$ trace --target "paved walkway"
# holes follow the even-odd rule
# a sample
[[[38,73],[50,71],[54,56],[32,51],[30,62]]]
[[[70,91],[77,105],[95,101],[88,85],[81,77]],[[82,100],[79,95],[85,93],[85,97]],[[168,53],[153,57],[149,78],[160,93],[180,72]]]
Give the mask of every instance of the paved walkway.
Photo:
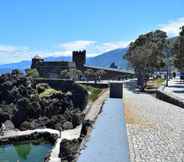
[[[183,101],[184,101],[184,82],[182,82],[178,79],[172,79],[174,80],[170,80],[168,84],[168,87],[165,87],[164,90],[165,92],[174,96]]]
[[[130,157],[132,162],[184,162],[184,109],[165,102],[157,99],[155,97],[148,94],[140,93],[136,93],[130,90],[126,89],[124,91],[125,109],[125,113],[127,125],[129,143]]]

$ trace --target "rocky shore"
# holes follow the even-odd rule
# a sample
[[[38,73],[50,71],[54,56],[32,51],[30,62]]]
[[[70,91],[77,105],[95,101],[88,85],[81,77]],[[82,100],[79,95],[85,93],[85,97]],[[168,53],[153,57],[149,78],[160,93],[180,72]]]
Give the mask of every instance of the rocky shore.
[[[72,129],[81,124],[83,120],[84,116],[82,112],[85,108],[87,104],[87,98],[88,94],[86,90],[80,86],[76,84],[72,85],[71,91],[56,90],[51,87],[47,84],[43,83],[36,84],[32,79],[13,70],[11,74],[5,74],[0,77],[0,126],[3,122],[7,129],[17,129],[24,130],[42,128],[49,128],[53,129],[62,130]]]
[[[106,91],[105,91],[97,95],[100,98],[89,104],[88,95],[88,90],[84,87],[74,83],[69,83],[72,85],[63,88],[55,89],[47,83],[37,82],[31,78],[19,73],[16,70],[11,73],[0,76],[0,125],[4,124],[7,132],[4,136],[0,136],[0,145],[10,143],[30,141],[36,142],[38,143],[48,141],[54,145],[50,153],[46,156],[45,161],[51,162],[52,161],[56,161],[75,162],[79,155],[81,147],[89,133],[96,118],[107,95]]]

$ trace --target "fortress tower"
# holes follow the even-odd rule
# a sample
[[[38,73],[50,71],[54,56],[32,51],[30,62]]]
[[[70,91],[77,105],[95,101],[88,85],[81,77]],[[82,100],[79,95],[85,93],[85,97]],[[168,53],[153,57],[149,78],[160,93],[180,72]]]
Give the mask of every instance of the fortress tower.
[[[44,62],[44,59],[37,55],[32,59],[32,63],[31,67],[32,69],[37,68],[38,68],[40,64]]]
[[[86,63],[86,50],[82,50],[84,51],[73,51],[72,56],[73,62],[75,62],[76,66],[76,67],[80,69],[81,68],[83,68]]]

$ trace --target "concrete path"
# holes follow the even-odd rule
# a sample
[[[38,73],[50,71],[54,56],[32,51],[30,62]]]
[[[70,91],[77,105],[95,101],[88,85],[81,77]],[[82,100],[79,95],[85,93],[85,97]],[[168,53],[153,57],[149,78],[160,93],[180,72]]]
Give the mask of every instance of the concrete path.
[[[130,157],[132,162],[184,162],[184,109],[181,108],[160,100],[156,99],[155,97],[148,94],[134,92],[132,88],[129,87],[129,89],[124,89],[125,113],[127,125],[129,144],[130,153]]]

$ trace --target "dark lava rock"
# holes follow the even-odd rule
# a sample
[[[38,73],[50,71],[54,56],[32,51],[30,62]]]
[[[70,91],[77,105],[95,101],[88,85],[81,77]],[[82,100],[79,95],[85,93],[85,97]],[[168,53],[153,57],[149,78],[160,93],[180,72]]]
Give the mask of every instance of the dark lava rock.
[[[84,120],[82,125],[81,136],[83,136],[83,137],[87,135],[88,134],[88,130],[90,127],[91,129],[94,123],[93,121],[88,120]]]
[[[74,127],[75,127],[81,124],[84,118],[84,114],[77,112],[79,113],[73,113],[72,116],[72,122]]]
[[[41,128],[46,127],[56,129],[71,129],[82,123],[83,119],[82,111],[85,107],[87,103],[88,99],[88,94],[86,90],[79,85],[75,84],[71,84],[71,86],[62,88],[62,91],[43,97],[39,97],[40,93],[44,92],[46,89],[50,88],[48,84],[42,83],[37,84],[30,78],[25,76],[16,70],[15,70],[10,74],[5,74],[0,76],[0,124],[6,122],[7,120],[12,121],[12,125],[22,130]]]
[[[15,128],[14,124],[11,122],[13,121],[7,120],[4,122],[4,124],[6,128],[6,130],[14,130]]]
[[[22,122],[19,128],[19,129],[23,131],[27,130],[31,130],[32,128],[31,122],[25,121],[23,123]]]
[[[36,85],[36,88],[39,94],[43,92],[50,87],[49,86],[49,85],[45,83],[40,83]]]
[[[77,84],[73,84],[73,85],[70,91],[71,91],[72,95],[71,97],[75,108],[79,108],[81,111],[84,110],[88,102],[88,93],[84,88]]]
[[[31,123],[31,129],[45,128],[46,128],[46,126],[50,121],[51,120],[47,117],[39,117],[38,119],[34,119]]]
[[[16,109],[15,105],[11,104],[9,105],[0,105],[0,123],[4,123],[6,120],[10,120],[11,119],[13,115],[16,110]]]
[[[66,160],[66,161],[71,162],[74,160],[76,160],[76,158],[80,145],[80,141],[77,139],[71,141],[67,140],[64,139],[61,143],[60,146],[60,155],[58,155],[62,158],[61,159],[62,162]]]
[[[68,130],[69,129],[73,129],[73,125],[72,122],[66,121],[63,125],[63,129]]]

